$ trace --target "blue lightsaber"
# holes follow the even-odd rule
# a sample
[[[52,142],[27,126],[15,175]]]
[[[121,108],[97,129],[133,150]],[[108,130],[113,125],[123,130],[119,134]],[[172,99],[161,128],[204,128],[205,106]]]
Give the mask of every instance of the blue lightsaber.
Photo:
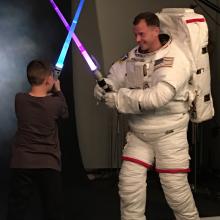
[[[60,74],[63,67],[65,58],[71,41],[72,36],[75,30],[82,8],[85,1],[86,0],[80,0],[80,2],[79,4],[73,20],[70,27],[68,34],[66,38],[62,49],[57,62],[55,66],[55,71],[54,73],[56,78],[58,78]]]

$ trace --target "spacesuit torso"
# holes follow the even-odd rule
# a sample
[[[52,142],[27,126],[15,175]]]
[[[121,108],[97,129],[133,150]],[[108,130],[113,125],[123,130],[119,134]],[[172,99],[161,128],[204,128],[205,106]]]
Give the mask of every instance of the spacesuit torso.
[[[188,100],[190,91],[189,86],[189,82],[191,75],[189,61],[185,55],[177,46],[174,40],[173,40],[167,35],[162,34],[160,38],[163,46],[157,51],[150,53],[143,53],[138,46],[133,49],[123,58],[112,65],[108,77],[112,82],[117,90],[121,88],[138,89],[147,90],[155,86],[159,82],[163,82],[167,83],[173,87],[175,91],[175,96],[169,103],[159,108],[144,111],[139,114],[129,114],[129,125],[131,130],[135,132],[155,133],[160,132],[166,132],[167,130],[174,129],[180,126],[186,126],[188,122],[189,118],[188,112],[189,108]]]

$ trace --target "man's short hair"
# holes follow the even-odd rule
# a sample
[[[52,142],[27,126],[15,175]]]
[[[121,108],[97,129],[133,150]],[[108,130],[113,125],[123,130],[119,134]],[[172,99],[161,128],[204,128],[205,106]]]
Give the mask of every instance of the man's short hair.
[[[42,60],[32,60],[27,66],[27,78],[30,84],[33,85],[41,85],[44,81],[46,77],[51,75],[53,69],[51,65],[48,61]]]
[[[133,25],[137,25],[141,20],[145,20],[145,22],[146,22],[148,26],[153,26],[160,27],[160,23],[159,19],[157,15],[151,12],[144,12],[139,14],[134,18]]]

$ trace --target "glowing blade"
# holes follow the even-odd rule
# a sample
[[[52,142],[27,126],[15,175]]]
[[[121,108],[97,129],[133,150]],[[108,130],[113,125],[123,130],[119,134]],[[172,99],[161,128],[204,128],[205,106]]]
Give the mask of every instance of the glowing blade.
[[[78,6],[77,10],[71,25],[69,29],[69,31],[65,41],[62,49],[57,62],[56,64],[56,68],[57,67],[61,69],[63,68],[63,64],[69,47],[71,40],[71,38],[75,30],[77,22],[78,22],[79,16],[80,14],[85,0],[80,0],[80,2]]]
[[[82,44],[78,38],[75,34],[74,32],[72,35],[72,38],[80,51],[80,52],[86,61],[92,71],[96,70],[97,68],[97,67],[87,52]],[[50,0],[50,2],[56,12],[62,21],[64,25],[69,32],[70,28],[70,27],[66,20],[61,12],[58,7],[53,0]]]

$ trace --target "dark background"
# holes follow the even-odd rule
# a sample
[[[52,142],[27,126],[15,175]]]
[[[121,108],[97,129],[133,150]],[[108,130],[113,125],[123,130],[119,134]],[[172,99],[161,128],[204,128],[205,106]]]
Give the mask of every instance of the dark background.
[[[1,0],[0,5],[0,95],[0,183],[8,182],[9,176],[9,161],[11,145],[16,128],[16,120],[14,112],[14,97],[17,92],[22,91],[28,91],[29,87],[26,78],[26,67],[28,62],[33,59],[38,58],[48,59],[55,65],[62,48],[67,32],[54,10],[48,1],[42,0],[14,0],[10,1],[6,0]],[[70,113],[70,118],[59,125],[60,131],[60,136],[63,159],[63,174],[65,182],[70,184],[83,181],[85,177],[78,146],[75,122],[73,91],[71,46],[67,54],[64,67],[60,78],[62,89],[67,100]],[[71,1],[67,1],[57,0],[56,3],[69,23],[71,23],[72,14],[71,11]]]

